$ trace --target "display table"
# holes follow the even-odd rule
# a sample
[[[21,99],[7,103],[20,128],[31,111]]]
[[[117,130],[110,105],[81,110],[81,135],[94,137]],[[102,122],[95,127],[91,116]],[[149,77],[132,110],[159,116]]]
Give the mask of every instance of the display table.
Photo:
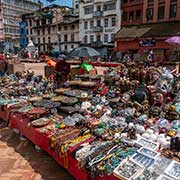
[[[2,106],[0,106],[0,119],[5,121],[8,122],[9,120],[9,116],[11,111],[7,108]]]
[[[52,157],[62,166],[64,166],[64,162],[65,158],[64,157],[60,157],[56,152],[50,149],[49,144],[49,137],[46,135],[39,132],[38,129],[28,125],[28,119],[21,114],[19,113],[11,113],[10,116],[9,120],[9,124],[10,128],[14,129],[18,129],[22,135],[23,135],[36,145],[40,147],[41,149],[45,151]],[[68,166],[67,170],[78,180],[86,180],[91,179],[82,169],[78,167],[78,161],[73,158],[72,159],[71,152],[79,145],[76,145],[76,147],[72,147],[68,152],[67,154],[68,162]],[[112,176],[98,177],[95,179],[104,180],[117,180],[117,178],[112,175]]]

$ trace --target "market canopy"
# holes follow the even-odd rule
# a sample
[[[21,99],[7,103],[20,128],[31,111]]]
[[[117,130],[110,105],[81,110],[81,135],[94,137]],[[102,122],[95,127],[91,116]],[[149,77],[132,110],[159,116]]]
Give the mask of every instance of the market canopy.
[[[180,23],[179,21],[177,22],[166,22],[154,24],[148,24],[136,25],[132,25],[124,27],[119,31],[118,32],[115,37],[117,39],[135,38],[148,37],[162,37],[177,36],[180,32]]]

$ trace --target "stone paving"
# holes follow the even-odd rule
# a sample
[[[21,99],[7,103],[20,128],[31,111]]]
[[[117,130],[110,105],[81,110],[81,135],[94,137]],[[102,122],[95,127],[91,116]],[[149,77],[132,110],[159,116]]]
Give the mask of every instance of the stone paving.
[[[6,128],[5,124],[0,121],[0,180],[74,180],[74,179],[64,168],[57,164],[55,160],[54,160],[45,152],[37,152],[37,150],[35,150],[34,145],[29,141],[28,140],[22,141],[17,134],[7,127]]]

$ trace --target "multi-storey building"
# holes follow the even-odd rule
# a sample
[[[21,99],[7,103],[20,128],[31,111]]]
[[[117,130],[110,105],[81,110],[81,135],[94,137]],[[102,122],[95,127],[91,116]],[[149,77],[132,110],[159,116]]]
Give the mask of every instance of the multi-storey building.
[[[153,50],[154,54],[154,60],[162,60],[166,58],[166,54],[170,51],[174,52],[176,48],[172,45],[165,42],[166,39],[172,36],[180,35],[180,0],[124,0],[121,8],[123,12],[122,18],[122,22],[123,28],[117,33],[115,43],[115,51],[119,53],[119,52],[123,54],[127,52],[127,51],[133,54],[141,54],[148,53],[149,50]],[[137,11],[139,15],[142,14],[141,19],[137,18]]]
[[[135,24],[142,24],[143,20],[143,8],[144,0],[122,0],[121,3],[122,16],[121,21],[121,26],[123,26]]]
[[[180,0],[144,0],[144,7],[143,14],[144,12],[145,16],[143,16],[143,23],[152,23],[168,21],[179,21],[180,19]]]
[[[0,38],[2,38],[6,40],[6,41],[10,41],[14,43],[14,44],[18,46],[19,44],[20,33],[19,28],[19,23],[21,20],[21,15],[25,13],[29,13],[33,11],[35,11],[41,8],[43,4],[36,0],[1,0],[1,12],[0,19],[1,17],[0,24]]]
[[[73,0],[73,4],[74,14],[78,16],[79,16],[79,6],[80,0]]]
[[[33,12],[35,13],[25,14],[23,15],[21,24],[22,24],[21,32],[22,30],[21,39],[21,47],[26,47],[27,44],[29,39],[31,39],[41,52],[49,52],[55,49],[62,51],[69,51],[74,48],[79,46],[79,21],[78,17],[73,14],[73,9],[69,7],[65,6],[51,5],[52,6],[45,7],[40,10],[42,11]]]
[[[92,46],[93,47],[100,52],[101,56],[101,57],[108,58],[112,57],[113,50],[114,46],[114,36],[116,33],[120,28],[121,21],[120,0],[82,0],[84,1],[80,1],[79,5],[80,5],[79,9],[80,31],[79,33],[81,44],[86,45]]]

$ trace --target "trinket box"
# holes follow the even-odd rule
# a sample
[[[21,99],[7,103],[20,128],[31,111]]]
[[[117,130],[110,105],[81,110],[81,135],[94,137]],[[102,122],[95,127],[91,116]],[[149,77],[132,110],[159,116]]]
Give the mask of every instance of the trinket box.
[[[174,179],[179,180],[180,178],[180,163],[177,162],[173,160],[170,165],[169,165],[165,171],[165,175],[166,174]]]
[[[159,143],[153,142],[144,138],[140,137],[142,138],[140,138],[136,141],[135,145],[149,149],[155,151],[158,149],[159,145]]]
[[[160,154],[158,152],[150,150],[151,149],[147,149],[142,147],[142,148],[138,150],[138,152],[147,156],[151,158],[156,159]]]
[[[174,180],[174,179],[168,176],[164,175],[160,175],[157,180]]]
[[[154,162],[156,160],[146,155],[142,154],[138,152],[136,154],[131,157],[133,161],[140,165],[140,166],[147,167],[145,168],[150,167]]]
[[[127,159],[126,159],[122,161],[118,167],[114,169],[113,174],[116,177],[122,180],[132,180],[136,178],[143,172],[144,168],[142,167],[138,164],[131,160]]]

